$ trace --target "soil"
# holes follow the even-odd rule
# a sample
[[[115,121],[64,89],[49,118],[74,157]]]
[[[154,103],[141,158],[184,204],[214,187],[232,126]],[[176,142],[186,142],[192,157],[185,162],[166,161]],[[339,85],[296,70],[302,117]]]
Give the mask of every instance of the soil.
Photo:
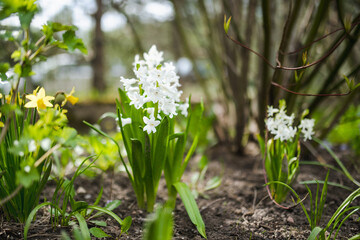
[[[247,156],[237,156],[232,154],[222,145],[209,150],[208,155],[210,159],[206,179],[222,175],[222,182],[221,186],[206,193],[209,198],[199,197],[197,202],[206,226],[206,232],[209,239],[307,239],[310,233],[310,227],[300,206],[295,207],[289,210],[285,210],[275,205],[268,197],[264,183],[261,157],[257,153],[259,152],[253,147],[248,149]],[[110,199],[119,199],[123,203],[113,211],[122,218],[130,215],[133,221],[128,233],[122,235],[119,239],[141,239],[144,225],[147,215],[145,211],[138,209],[135,196],[125,173],[117,173],[113,176],[109,174],[98,175],[94,178],[80,177],[75,182],[78,199],[93,203],[101,187],[104,186],[104,192],[100,205],[104,206],[106,201]],[[38,213],[37,218],[31,226],[29,233],[29,239],[61,239],[61,231],[71,232],[71,228],[59,228],[53,229],[49,221],[49,212],[44,209]],[[179,198],[174,213],[174,239],[202,239],[188,217],[184,207]],[[321,226],[324,226],[336,209],[351,192],[337,187],[329,186],[328,193]],[[23,230],[22,225],[6,221],[3,217],[0,217],[0,239],[21,239]],[[319,166],[302,165],[298,178],[298,182],[306,180],[324,180],[327,170]],[[360,226],[357,220],[360,214],[354,214],[342,227],[337,239],[346,239],[360,232]],[[103,218],[108,225],[102,228],[106,233],[114,237],[119,236],[120,226],[112,218]],[[355,188],[344,176],[332,170],[330,174],[329,181],[340,183]],[[167,191],[163,180],[159,185],[158,202],[165,202]],[[194,158],[183,178],[184,182],[189,182],[198,158]],[[50,199],[54,190],[54,183],[50,182],[44,192],[43,198]],[[293,187],[299,195],[305,197],[307,192],[305,186],[297,183]],[[335,165],[332,159],[326,154],[322,152],[322,157],[327,163]],[[304,156],[304,160],[314,160],[312,156]],[[304,204],[309,208],[309,199],[304,199]],[[293,204],[290,200],[283,204],[289,206]],[[111,181],[115,182],[111,190]],[[341,156],[346,163],[346,157]],[[359,174],[355,175],[358,179]],[[359,205],[358,200],[355,204]],[[94,226],[89,223],[90,227]]]

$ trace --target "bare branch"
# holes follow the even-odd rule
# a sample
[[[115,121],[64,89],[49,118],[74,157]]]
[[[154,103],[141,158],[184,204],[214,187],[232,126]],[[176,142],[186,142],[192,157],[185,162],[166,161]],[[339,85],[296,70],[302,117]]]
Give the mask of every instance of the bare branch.
[[[336,96],[345,96],[349,95],[352,91],[346,92],[348,93],[332,94],[315,94],[301,93],[290,90],[279,84],[274,82],[271,82],[271,84],[279,88],[283,89],[283,90],[296,95],[307,96],[317,96],[321,97]]]

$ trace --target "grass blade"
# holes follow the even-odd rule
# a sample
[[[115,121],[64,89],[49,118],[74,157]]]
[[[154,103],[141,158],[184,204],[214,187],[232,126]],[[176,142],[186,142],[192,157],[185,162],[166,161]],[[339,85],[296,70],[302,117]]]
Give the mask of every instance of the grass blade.
[[[61,209],[57,206],[53,204],[50,202],[45,202],[41,204],[40,204],[33,209],[30,213],[25,223],[24,230],[24,239],[26,240],[27,238],[27,234],[31,223],[35,215],[40,208],[50,205],[54,208],[61,212]]]
[[[318,235],[322,230],[323,229],[319,227],[315,227],[311,232],[308,238],[308,240],[316,240]]]
[[[87,240],[91,240],[90,232],[88,228],[87,223],[83,216],[78,212],[77,212],[74,214],[77,219],[79,223],[81,233],[82,237],[82,239]]]
[[[187,212],[192,223],[196,226],[198,231],[203,237],[207,239],[205,229],[205,225],[202,218],[199,210],[195,200],[189,188],[186,184],[181,182],[176,182],[178,183],[173,184],[180,196]]]

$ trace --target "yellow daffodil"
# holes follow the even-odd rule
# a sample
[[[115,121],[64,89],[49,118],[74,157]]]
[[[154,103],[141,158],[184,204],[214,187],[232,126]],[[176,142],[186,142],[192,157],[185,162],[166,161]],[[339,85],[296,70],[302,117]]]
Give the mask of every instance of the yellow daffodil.
[[[44,109],[47,107],[53,107],[52,103],[48,102],[55,99],[54,98],[53,96],[46,96],[44,88],[41,88],[37,93],[36,89],[33,93],[33,94],[26,95],[26,98],[30,100],[30,102],[27,102],[25,105],[26,108],[37,108],[38,112],[40,109]]]
[[[0,92],[0,100],[3,96]]]
[[[72,105],[75,105],[78,101],[79,99],[76,97],[75,97],[71,95],[75,92],[75,88],[74,86],[69,94],[65,94],[65,100],[63,101],[62,105],[63,107],[68,100]]]
[[[3,97],[4,97],[6,103],[9,104],[12,102],[13,92],[13,90],[11,90],[10,94],[6,96],[2,96],[4,95],[0,96],[0,100]],[[15,100],[17,104],[22,105],[22,99],[20,98],[20,94],[18,91],[17,95],[17,99],[16,97]]]

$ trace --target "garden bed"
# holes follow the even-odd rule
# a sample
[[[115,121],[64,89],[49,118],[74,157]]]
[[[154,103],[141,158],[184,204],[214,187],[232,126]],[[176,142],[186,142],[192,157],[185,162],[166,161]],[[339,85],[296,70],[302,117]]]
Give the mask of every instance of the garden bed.
[[[261,159],[259,155],[249,152],[247,156],[240,157],[230,154],[226,148],[220,146],[209,150],[210,161],[206,179],[223,173],[222,183],[220,187],[207,193],[210,198],[206,199],[199,197],[197,201],[206,226],[208,239],[307,239],[310,233],[310,228],[300,205],[290,210],[284,210],[274,205],[267,196],[266,190],[263,186],[264,182]],[[146,212],[138,209],[136,199],[126,174],[122,173],[116,173],[113,179],[112,199],[119,199],[123,203],[114,211],[122,218],[129,216],[134,220],[128,234],[121,235],[120,239],[142,239],[144,223],[147,216]],[[81,177],[76,180],[77,198],[82,199],[90,203],[94,202],[101,186],[104,186],[103,202],[99,205],[104,205],[106,200],[110,198],[111,174],[105,174],[92,179]],[[178,198],[174,216],[175,225],[173,239],[202,239],[189,219],[182,203]],[[49,213],[44,210],[39,212],[29,231],[29,239],[60,239],[61,228],[53,229],[49,221]],[[322,224],[326,222],[350,192],[341,188],[329,186]],[[0,239],[20,239],[23,230],[22,225],[8,222],[3,218],[0,218]],[[300,174],[298,178],[299,181],[319,179],[325,179],[326,172],[323,168],[306,165],[302,165]],[[338,239],[346,239],[360,232],[360,227],[356,219],[360,216],[355,214],[342,227]],[[114,237],[121,231],[119,226],[112,218],[104,218],[109,226],[102,228],[105,232]],[[352,186],[345,177],[332,171],[328,180],[348,186]],[[167,192],[165,182],[160,182],[158,202],[164,202]],[[55,186],[50,182],[44,192],[44,198],[51,198]],[[301,196],[305,196],[307,192],[303,185],[297,184],[293,187]],[[188,183],[193,171],[187,171],[183,178]],[[324,153],[322,157],[332,164],[330,157]],[[195,165],[196,157],[188,169]],[[307,198],[304,202],[308,207],[309,202]],[[64,228],[68,233],[72,228]],[[290,201],[283,205],[292,205]]]

